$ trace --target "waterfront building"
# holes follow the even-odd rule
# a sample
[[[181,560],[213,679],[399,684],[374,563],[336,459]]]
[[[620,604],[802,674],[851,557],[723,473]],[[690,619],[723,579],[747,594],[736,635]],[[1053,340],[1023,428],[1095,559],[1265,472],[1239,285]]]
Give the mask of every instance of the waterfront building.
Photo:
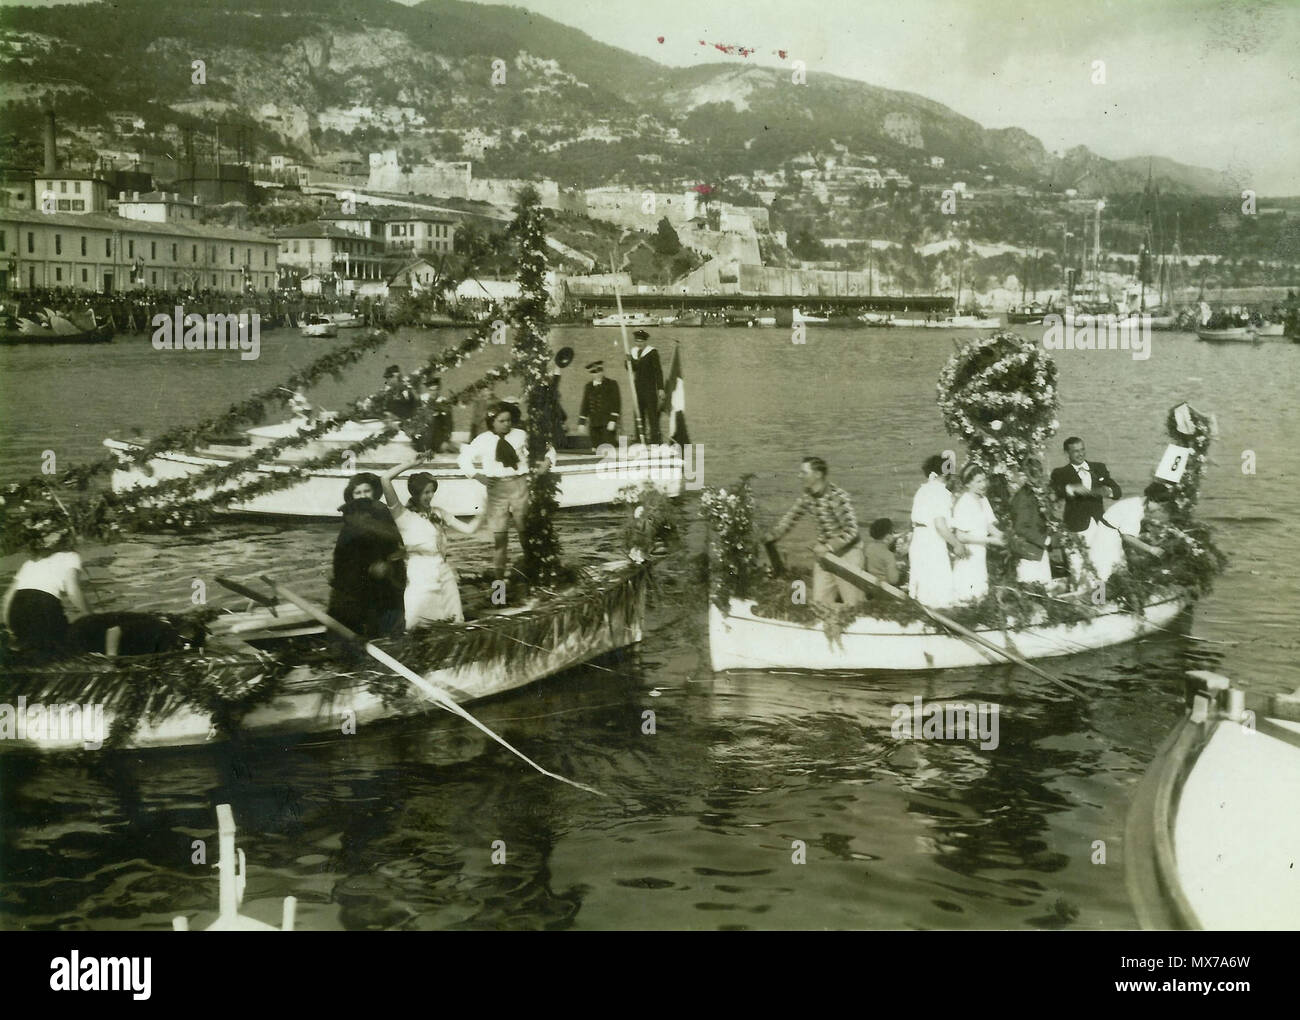
[[[304,276],[333,277],[337,292],[346,294],[354,292],[362,281],[374,281],[385,279],[387,258],[383,241],[343,229],[329,222],[315,221],[275,230],[275,240],[279,248],[279,264],[285,268],[298,271]]]
[[[162,223],[129,219],[104,213],[42,212],[22,209],[0,209],[0,291],[63,287],[106,293],[141,287],[174,290],[211,290],[229,293],[273,290],[277,275],[277,245],[274,239],[247,231],[188,222]]]

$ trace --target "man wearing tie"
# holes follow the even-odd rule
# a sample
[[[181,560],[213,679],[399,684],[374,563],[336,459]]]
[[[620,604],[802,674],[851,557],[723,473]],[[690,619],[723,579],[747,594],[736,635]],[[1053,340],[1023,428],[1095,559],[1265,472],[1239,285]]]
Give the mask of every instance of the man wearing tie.
[[[1050,487],[1056,497],[1064,501],[1063,521],[1066,528],[1080,535],[1091,557],[1098,530],[1106,525],[1101,523],[1104,508],[1103,495],[1108,494],[1111,499],[1120,499],[1123,493],[1103,463],[1087,461],[1084,441],[1078,437],[1069,437],[1064,444],[1064,450],[1069,460],[1067,465],[1053,469],[1050,478]],[[1081,577],[1084,565],[1077,554],[1070,557],[1071,574],[1077,582]]]

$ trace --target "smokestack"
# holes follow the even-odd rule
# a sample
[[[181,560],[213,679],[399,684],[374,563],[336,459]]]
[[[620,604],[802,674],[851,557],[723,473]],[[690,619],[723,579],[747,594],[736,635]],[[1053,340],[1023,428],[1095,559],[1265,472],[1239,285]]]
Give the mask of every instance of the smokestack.
[[[55,113],[52,106],[45,111],[44,136],[44,175],[51,177],[57,174],[58,164],[56,142],[56,128]]]

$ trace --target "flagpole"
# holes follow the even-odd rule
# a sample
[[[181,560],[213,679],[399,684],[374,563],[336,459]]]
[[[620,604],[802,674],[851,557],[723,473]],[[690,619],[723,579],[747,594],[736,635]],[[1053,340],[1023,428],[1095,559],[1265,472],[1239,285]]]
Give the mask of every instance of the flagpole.
[[[631,353],[617,279],[614,279],[614,286],[620,331],[631,390],[632,405],[637,438],[640,443],[646,443],[643,429],[637,393]],[[611,256],[611,274],[617,277],[617,270],[613,256]]]

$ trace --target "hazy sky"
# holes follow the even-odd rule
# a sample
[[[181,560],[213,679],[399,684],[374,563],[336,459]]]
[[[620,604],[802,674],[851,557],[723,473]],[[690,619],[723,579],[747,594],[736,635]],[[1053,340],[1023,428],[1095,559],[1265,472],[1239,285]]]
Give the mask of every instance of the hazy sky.
[[[514,4],[582,29],[594,38],[673,65],[708,61],[780,63],[776,49],[805,61],[810,74],[822,71],[931,97],[988,127],[1022,126],[1053,151],[1081,143],[1109,158],[1160,154],[1189,164],[1234,171],[1262,193],[1300,195],[1300,0],[869,0],[588,0],[512,0]],[[748,59],[700,47],[699,40],[754,48]],[[1106,84],[1092,84],[1094,60],[1105,61]]]
[[[1186,163],[1229,171],[1264,194],[1300,195],[1300,0],[739,0],[511,0],[513,4],[581,29],[599,40],[675,66],[710,61],[780,65],[777,49],[806,62],[810,76],[820,71],[914,92],[936,100],[988,127],[1020,126],[1057,151],[1080,143],[1109,158],[1160,154]],[[754,48],[749,58],[725,55],[699,41]],[[1092,84],[1096,60],[1105,61],[1105,84]]]

